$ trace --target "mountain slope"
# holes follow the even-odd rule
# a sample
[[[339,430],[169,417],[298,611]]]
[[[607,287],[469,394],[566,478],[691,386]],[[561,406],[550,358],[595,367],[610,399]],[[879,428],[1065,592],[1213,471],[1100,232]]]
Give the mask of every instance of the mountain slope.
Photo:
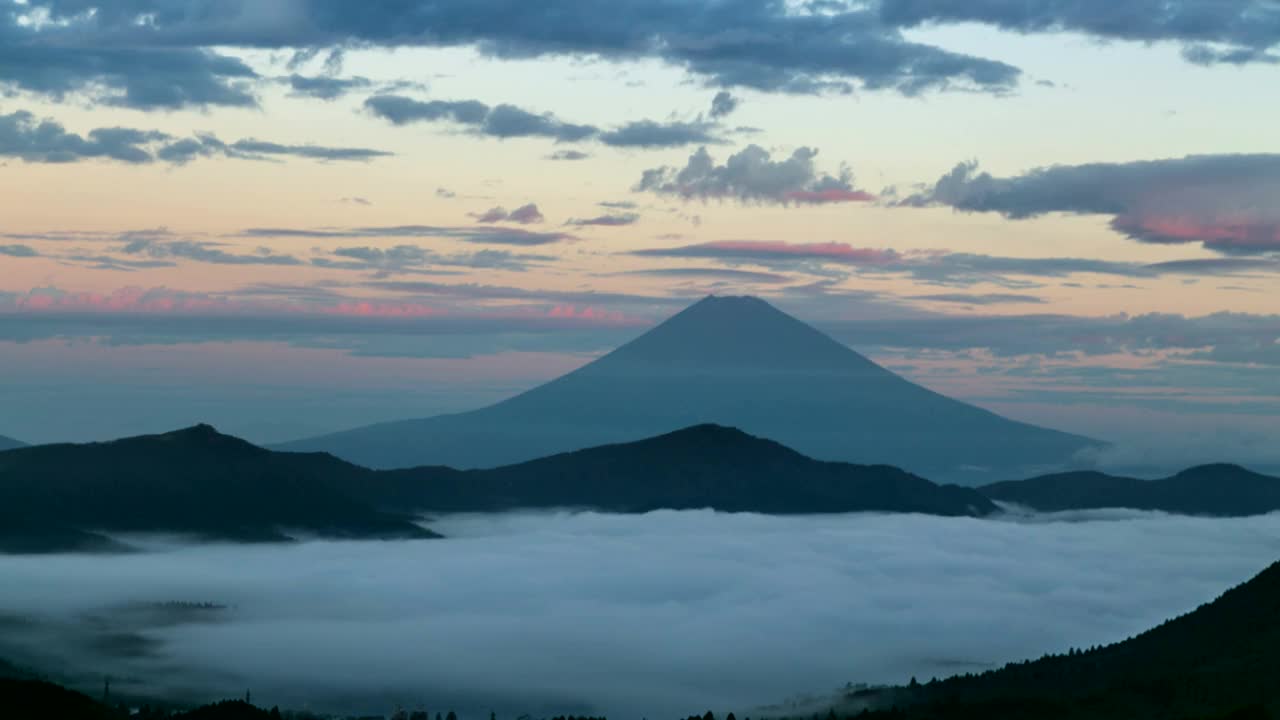
[[[1280,566],[1278,562],[1248,581],[1194,611],[1126,641],[1101,648],[1008,665],[1001,670],[914,687],[854,694],[847,698],[855,708],[871,704],[907,706],[905,712],[872,713],[867,717],[924,718],[951,720],[962,718],[1111,719],[1117,720],[1223,718],[1242,711],[1241,718],[1266,717],[1280,709]]]
[[[404,517],[381,512],[337,490],[341,479],[358,477],[368,472],[332,458],[276,454],[201,425],[177,432],[80,445],[58,444],[19,449],[0,454],[0,549],[27,551],[85,550],[101,546],[101,532],[180,532],[212,539],[247,541],[283,540],[290,531],[336,537],[422,537],[430,535]]]
[[[12,449],[24,447],[27,445],[26,444],[6,436],[0,435],[0,452]]]
[[[1097,444],[1089,439],[1007,420],[987,411],[934,393],[891,373],[824,334],[754,297],[707,297],[633,341],[571,373],[498,404],[472,412],[376,425],[282,445],[281,449],[326,451],[366,466],[382,468],[437,464],[466,468],[491,467],[602,444],[628,441],[702,423],[717,423],[774,439],[812,457],[849,462],[891,464],[934,477],[962,479],[969,468],[1019,473],[1063,465],[1077,451]],[[974,483],[989,476],[974,472]]]
[[[781,514],[854,512],[859,511],[914,512],[948,516],[984,516],[997,508],[974,489],[939,485],[896,468],[816,461],[770,440],[753,437],[739,430],[712,425],[702,425],[631,443],[602,446],[494,469],[460,472],[437,468],[382,472],[370,487],[383,486],[374,492],[422,510],[474,511],[575,506],[617,512],[644,512],[652,510],[712,508],[723,511]]]
[[[1149,480],[1113,476],[1098,472],[1059,473],[1018,481],[1001,482],[979,488],[980,492],[992,499],[1014,503],[1044,512],[1107,508],[1126,508],[1195,515],[1236,516],[1258,515],[1280,510],[1280,479],[1255,473],[1235,465],[1218,464],[1193,467],[1168,478]]]

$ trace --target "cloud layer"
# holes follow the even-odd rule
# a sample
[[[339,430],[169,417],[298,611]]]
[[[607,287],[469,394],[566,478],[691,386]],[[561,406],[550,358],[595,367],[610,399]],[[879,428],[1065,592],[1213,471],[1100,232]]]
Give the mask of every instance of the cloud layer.
[[[1150,43],[1164,41],[1182,44],[1185,59],[1200,64],[1228,63],[1241,64],[1256,62],[1272,64],[1280,61],[1275,49],[1280,43],[1280,8],[1268,0],[1130,0],[1120,4],[1106,0],[1025,0],[1010,2],[1003,0],[880,0],[882,18],[890,25],[914,26],[926,23],[978,22],[1024,33],[1071,31],[1102,38]]]
[[[742,713],[804,693],[824,694],[849,682],[893,682],[979,670],[1011,660],[1121,639],[1203,603],[1276,560],[1277,516],[1225,521],[1115,512],[1060,516],[1050,520],[959,520],[912,516],[775,517],[662,512],[633,517],[555,514],[444,518],[433,525],[454,539],[437,542],[315,543],[277,547],[197,547],[118,557],[0,558],[0,572],[11,581],[0,609],[40,620],[32,635],[6,632],[4,653],[28,641],[31,655],[79,654],[76,647],[95,637],[91,624],[75,624],[84,614],[124,624],[123,605],[178,600],[227,604],[224,621],[115,629],[145,637],[134,656],[101,661],[115,676],[142,677],[161,687],[194,687],[219,695],[240,695],[247,686],[261,703],[371,712],[425,703],[431,711],[457,708],[467,717],[590,711],[628,717],[677,717],[709,709]]]
[[[72,93],[89,94],[99,101],[143,109],[256,105],[253,83],[259,76],[241,60],[209,48],[222,47],[305,50],[313,54],[322,48],[369,47],[469,47],[496,58],[587,57],[618,61],[651,58],[682,68],[711,85],[793,93],[846,92],[856,87],[894,90],[908,95],[953,87],[1003,93],[1016,83],[1020,72],[1009,65],[906,40],[897,29],[885,25],[873,8],[832,4],[797,9],[776,0],[734,0],[730,2],[663,0],[623,0],[605,5],[559,0],[530,5],[509,0],[450,0],[429,4],[385,4],[360,9],[329,0],[299,0],[269,12],[242,0],[212,4],[191,0],[137,0],[124,4],[76,0],[38,0],[0,10],[0,83],[57,98]]]

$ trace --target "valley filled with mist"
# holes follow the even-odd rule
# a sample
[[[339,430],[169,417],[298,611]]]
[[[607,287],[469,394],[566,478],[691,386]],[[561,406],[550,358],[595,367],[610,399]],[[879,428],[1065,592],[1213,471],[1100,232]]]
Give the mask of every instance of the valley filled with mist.
[[[51,673],[96,697],[108,676],[115,696],[205,699],[252,694],[255,704],[365,715],[402,708],[454,709],[465,718],[571,713],[626,718],[678,718],[702,707],[744,716],[806,714],[831,707],[846,684],[897,685],[1001,667],[1005,662],[1118,641],[1192,609],[1257,573],[1280,555],[1280,514],[1218,520],[1112,509],[1054,514],[1012,514],[993,519],[867,514],[780,517],[703,511],[664,511],[622,516],[587,511],[449,515],[429,519],[445,539],[252,545],[194,544],[154,536],[126,538],[139,551],[121,555],[0,556],[0,574],[5,580],[0,657]]]

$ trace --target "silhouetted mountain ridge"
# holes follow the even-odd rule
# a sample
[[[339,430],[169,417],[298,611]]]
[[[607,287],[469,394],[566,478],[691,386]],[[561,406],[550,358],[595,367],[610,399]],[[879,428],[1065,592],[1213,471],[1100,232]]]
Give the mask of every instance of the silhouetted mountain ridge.
[[[436,510],[492,510],[577,506],[617,512],[644,512],[652,510],[712,508],[724,511],[780,514],[872,511],[928,513],[938,515],[984,516],[997,508],[973,489],[938,485],[894,467],[816,461],[776,442],[713,424],[703,424],[639,441],[595,447],[489,470],[449,471],[440,468],[383,472],[383,477],[396,478],[425,472],[435,475],[431,495],[419,498],[422,508]]]
[[[1051,474],[1023,480],[1002,482],[978,488],[983,494],[995,500],[1009,502],[1046,512],[1110,508],[1126,508],[1183,514],[1221,516],[1241,516],[1263,514],[1280,510],[1280,479],[1256,473],[1234,464],[1219,463],[1192,467],[1167,478],[1150,480],[1110,475],[1096,471]]]
[[[895,465],[925,475],[953,480],[970,473],[976,480],[990,477],[976,467],[1006,475],[1065,466],[1078,451],[1099,444],[1087,438],[1031,426],[943,396],[905,380],[821,332],[755,297],[711,297],[697,302],[629,343],[570,373],[497,404],[471,412],[381,424],[282,445],[286,450],[322,450],[373,468],[393,468],[434,464],[465,468],[494,467],[599,445],[632,441],[692,425],[716,423],[774,439],[809,456],[828,460]]]
[[[102,548],[107,540],[97,533],[154,532],[187,533],[209,538],[247,541],[280,540],[293,531],[332,537],[414,537],[428,534],[407,520],[407,513],[577,507],[619,512],[699,508],[763,513],[902,512],[981,516],[996,511],[995,505],[973,489],[939,485],[896,468],[815,461],[779,444],[724,427],[702,425],[637,442],[588,449],[492,470],[462,471],[440,466],[376,472],[323,453],[291,453],[266,450],[203,425],[169,433],[80,445],[45,445],[0,453],[0,516],[0,550],[21,551]]]
[[[1030,662],[1012,663],[1000,670],[911,687],[850,695],[851,704],[897,705],[899,710],[874,713],[859,717],[946,720],[998,718],[1037,720],[1170,720],[1225,717],[1264,718],[1280,709],[1280,563],[1276,563],[1246,582],[1193,611],[1125,641],[1092,650],[1076,650]]]
[[[27,446],[25,445],[27,444],[6,436],[0,435],[0,451],[18,448]]]
[[[156,532],[186,533],[209,539],[245,541],[284,541],[292,531],[331,537],[427,537],[431,535],[403,516],[382,512],[338,490],[341,478],[356,477],[368,472],[334,458],[291,456],[269,451],[202,425],[182,430],[99,443],[42,445],[0,452],[0,549],[32,551],[32,541],[49,551],[103,549],[101,533]]]

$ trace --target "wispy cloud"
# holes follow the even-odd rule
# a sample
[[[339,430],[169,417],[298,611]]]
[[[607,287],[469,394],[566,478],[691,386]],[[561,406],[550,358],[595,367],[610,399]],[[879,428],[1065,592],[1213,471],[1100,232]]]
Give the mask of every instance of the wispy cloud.
[[[574,226],[593,226],[616,227],[634,225],[641,219],[638,213],[617,213],[615,214],[609,214],[587,218],[571,218],[564,224]]]
[[[261,227],[245,229],[239,234],[243,237],[270,238],[300,237],[323,239],[348,239],[406,237],[452,239],[470,243],[533,246],[579,240],[576,236],[563,232],[550,231],[538,232],[517,228],[490,226],[477,226],[467,227],[420,225],[395,226],[352,227],[348,228],[309,228]]]
[[[285,144],[247,138],[228,143],[209,133],[180,139],[163,132],[120,127],[96,128],[83,135],[67,131],[60,123],[51,119],[38,119],[28,111],[16,111],[7,115],[0,115],[0,157],[14,157],[29,163],[70,163],[96,159],[109,160],[138,165],[159,162],[181,165],[198,158],[217,157],[254,160],[294,157],[324,161],[365,161],[393,155],[385,151],[355,147],[336,147],[301,144]]]

